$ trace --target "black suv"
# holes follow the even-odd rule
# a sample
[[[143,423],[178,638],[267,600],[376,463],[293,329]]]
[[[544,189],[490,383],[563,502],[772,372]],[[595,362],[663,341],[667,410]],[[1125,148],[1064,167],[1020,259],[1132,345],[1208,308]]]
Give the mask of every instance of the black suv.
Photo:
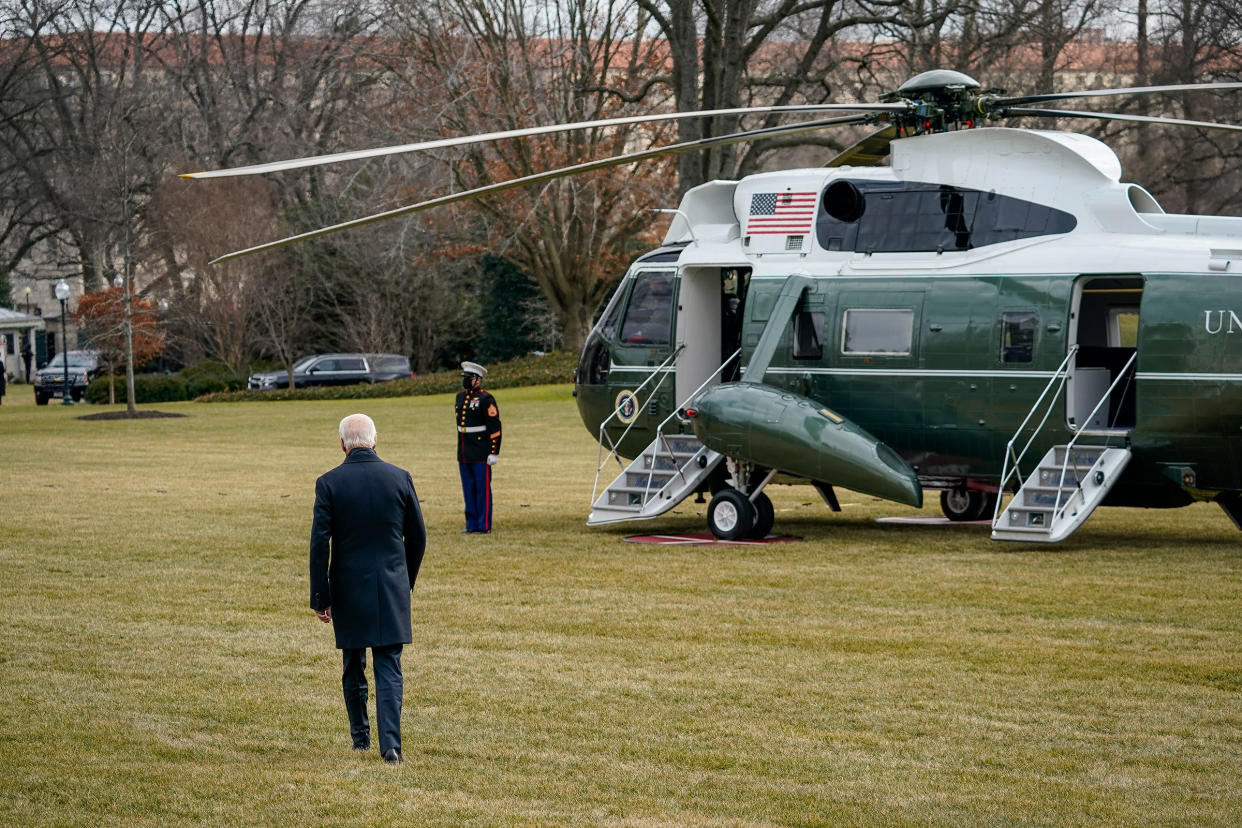
[[[295,388],[325,385],[340,385],[363,382],[383,382],[411,376],[409,359],[400,355],[384,354],[337,353],[314,355],[301,359],[293,367]],[[249,377],[248,388],[252,390],[269,390],[288,387],[288,373],[282,370],[256,373]]]
[[[47,405],[50,398],[62,398],[67,357],[69,387],[71,398],[76,402],[81,401],[91,380],[103,374],[104,369],[97,351],[73,350],[59,353],[36,373],[34,384],[35,399],[38,405]]]

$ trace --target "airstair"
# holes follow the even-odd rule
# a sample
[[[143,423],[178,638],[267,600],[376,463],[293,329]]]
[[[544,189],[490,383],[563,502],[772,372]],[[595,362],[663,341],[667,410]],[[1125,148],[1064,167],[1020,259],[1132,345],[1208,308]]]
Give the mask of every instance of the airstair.
[[[1008,445],[991,535],[993,540],[1057,543],[1069,537],[1086,521],[1120,478],[1132,455],[1128,448],[1108,445],[1108,434],[1103,445],[1079,443],[1084,434],[1081,430],[1066,444],[1053,446],[1042,458],[1032,474],[1022,480],[1021,462],[1047,421],[1068,377],[1068,369],[1077,351],[1077,345],[1069,353]],[[1092,422],[1137,358],[1136,352],[1096,404],[1086,422]],[[1019,451],[1016,447],[1027,427],[1047,399],[1042,418]],[[1006,501],[1005,493],[1013,482],[1018,492]]]
[[[1119,478],[1130,458],[1129,449],[1065,444],[1055,446],[1046,454],[1032,474],[993,522],[992,539],[1055,543],[1066,539],[1084,523]]]
[[[587,524],[592,525],[654,517],[665,513],[693,493],[719,463],[723,456],[703,446],[693,434],[661,434],[595,499]]]
[[[652,518],[666,513],[696,491],[723,459],[723,455],[705,447],[689,429],[681,413],[705,388],[719,377],[721,370],[740,355],[740,350],[734,353],[660,423],[650,444],[627,465],[623,465],[617,447],[629,432],[629,427],[615,443],[608,437],[606,428],[621,412],[615,411],[599,426],[600,457],[597,467],[592,508],[586,524],[591,526],[624,521]],[[680,348],[634,392],[637,400],[649,383],[655,382],[639,408],[643,411],[670,373],[661,370],[674,362],[680,352]],[[599,489],[601,471],[614,460],[623,469],[601,493]],[[611,450],[604,456],[604,445]]]

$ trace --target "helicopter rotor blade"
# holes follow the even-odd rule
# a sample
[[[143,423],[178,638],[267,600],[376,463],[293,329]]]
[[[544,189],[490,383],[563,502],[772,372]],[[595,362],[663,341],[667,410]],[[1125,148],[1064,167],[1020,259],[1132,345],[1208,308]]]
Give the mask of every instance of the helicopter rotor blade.
[[[180,174],[181,178],[200,179],[262,174],[355,160],[493,141],[511,138],[529,137],[604,126],[616,126],[639,123],[714,117],[725,115],[844,112],[871,113],[875,116],[907,112],[908,107],[901,103],[874,104],[860,103],[856,104],[818,104],[748,107],[653,114],[533,127],[362,150],[299,158],[224,169]]]
[[[1219,82],[1217,83],[1201,83],[1103,89],[1071,92],[1002,97],[985,97],[980,100],[995,109],[1008,108],[1008,106],[1092,97],[1151,94],[1167,92],[1224,90],[1242,89],[1242,82]]]
[[[889,154],[891,142],[899,135],[898,127],[890,124],[876,132],[872,133],[846,149],[826,163],[824,167],[857,166],[876,166]]]
[[[215,264],[302,241],[380,221],[518,187],[526,186],[604,168],[670,155],[780,135],[788,135],[814,131],[833,126],[862,124],[872,119],[873,115],[861,114],[765,128],[659,147],[633,153],[577,164],[448,195],[288,237],[223,255],[210,262]]]
[[[1146,116],[1133,114],[1041,109],[1022,107],[1006,107],[998,112],[1003,116],[1023,116],[1112,120],[1171,125],[1175,125],[1232,131],[1242,131],[1242,125],[1225,124],[1156,116]]]

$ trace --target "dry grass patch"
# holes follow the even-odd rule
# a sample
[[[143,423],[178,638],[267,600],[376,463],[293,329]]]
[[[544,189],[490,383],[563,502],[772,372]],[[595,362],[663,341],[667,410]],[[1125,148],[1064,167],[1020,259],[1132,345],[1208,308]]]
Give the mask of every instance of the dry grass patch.
[[[761,549],[645,547],[620,542],[635,530],[700,531],[702,507],[688,503],[660,523],[597,531],[583,527],[596,452],[564,385],[502,392],[506,451],[496,473],[496,533],[464,538],[448,396],[368,401],[159,405],[187,418],[130,422],[81,422],[71,407],[0,406],[0,595],[10,620],[0,671],[9,701],[0,724],[0,822],[11,824],[138,824],[694,825],[1236,823],[1242,820],[1242,611],[1242,545],[1225,515],[1209,505],[1168,512],[1105,510],[1067,544],[1053,548],[992,545],[985,529],[877,526],[875,517],[910,511],[856,495],[832,516],[806,488],[774,491],[778,528],[805,540]],[[349,751],[331,635],[307,609],[306,547],[314,477],[339,461],[336,421],[358,409],[377,419],[381,457],[412,469],[428,520],[431,544],[414,603],[415,641],[406,653],[405,766],[397,771]]]

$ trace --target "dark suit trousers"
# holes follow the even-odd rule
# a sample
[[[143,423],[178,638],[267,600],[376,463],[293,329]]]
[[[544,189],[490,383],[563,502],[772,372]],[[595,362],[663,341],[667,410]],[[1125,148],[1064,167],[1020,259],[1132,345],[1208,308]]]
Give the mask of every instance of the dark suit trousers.
[[[401,662],[402,644],[371,648],[375,678],[377,727],[381,755],[394,748],[401,752],[400,723],[403,689]],[[342,649],[343,665],[342,686],[354,747],[370,747],[370,729],[366,708],[368,689],[365,672],[366,662],[366,648],[353,649]]]

